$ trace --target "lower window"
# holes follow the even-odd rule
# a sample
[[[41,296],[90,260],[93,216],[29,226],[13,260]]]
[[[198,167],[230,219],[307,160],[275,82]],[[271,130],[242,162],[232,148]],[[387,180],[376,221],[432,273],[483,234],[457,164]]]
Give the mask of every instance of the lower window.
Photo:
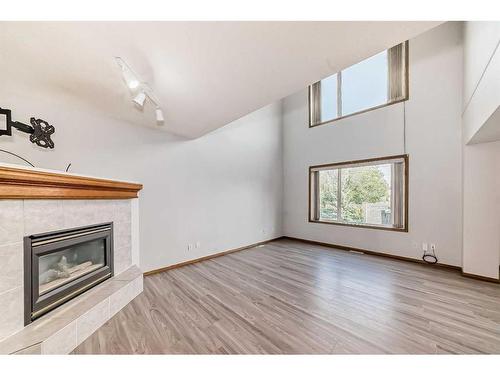
[[[315,166],[309,168],[310,194],[309,201],[310,207],[309,220],[315,222],[393,230],[407,231],[408,205],[408,155],[403,155]]]

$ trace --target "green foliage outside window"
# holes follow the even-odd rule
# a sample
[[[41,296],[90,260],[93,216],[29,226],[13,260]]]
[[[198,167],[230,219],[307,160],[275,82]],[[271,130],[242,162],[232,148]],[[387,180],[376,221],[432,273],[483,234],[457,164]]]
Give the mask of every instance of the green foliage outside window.
[[[380,168],[367,166],[369,167],[363,167],[342,169],[341,176],[342,179],[341,184],[342,194],[341,209],[343,221],[358,223],[363,223],[365,220],[363,212],[363,203],[374,203],[387,202],[389,206],[390,194],[390,188]],[[337,188],[338,183],[337,174],[338,170],[330,170],[320,172],[320,217],[329,220],[337,220]]]

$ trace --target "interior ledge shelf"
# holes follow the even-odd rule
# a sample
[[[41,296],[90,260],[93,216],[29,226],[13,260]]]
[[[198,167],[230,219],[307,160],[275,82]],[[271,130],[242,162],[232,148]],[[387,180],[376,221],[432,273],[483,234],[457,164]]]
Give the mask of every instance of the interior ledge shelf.
[[[89,177],[54,172],[3,166],[0,166],[0,199],[123,199],[138,198],[138,192],[143,188],[142,184]]]

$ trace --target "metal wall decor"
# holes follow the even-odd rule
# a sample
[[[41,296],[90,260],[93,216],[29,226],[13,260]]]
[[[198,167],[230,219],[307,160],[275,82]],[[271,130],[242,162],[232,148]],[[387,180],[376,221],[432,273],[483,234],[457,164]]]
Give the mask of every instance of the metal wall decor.
[[[11,111],[9,110],[0,108],[0,116],[4,118],[0,118],[1,120],[0,125],[1,123],[5,124],[5,128],[2,126],[0,126],[0,136],[5,135],[11,136]]]
[[[12,128],[28,134],[30,134],[30,141],[40,147],[54,149],[54,143],[51,138],[51,136],[55,131],[55,127],[43,120],[32,117],[30,120],[31,126],[17,121],[12,121],[11,110],[0,108],[0,114],[1,123],[5,123],[5,127],[0,129],[0,136],[4,135],[11,136],[12,134]],[[4,119],[1,119],[2,115]]]

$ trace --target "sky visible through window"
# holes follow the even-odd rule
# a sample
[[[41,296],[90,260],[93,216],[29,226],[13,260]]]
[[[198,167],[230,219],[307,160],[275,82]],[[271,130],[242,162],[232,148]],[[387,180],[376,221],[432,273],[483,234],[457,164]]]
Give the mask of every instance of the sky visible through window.
[[[342,97],[342,110],[340,114],[337,107],[337,73],[321,81],[321,122],[326,122],[341,116],[344,116],[370,108],[387,103],[388,99],[388,71],[387,50],[350,67],[342,71],[341,95]]]
[[[382,104],[387,102],[388,73],[387,50],[348,68],[342,71],[342,115],[346,115]]]

